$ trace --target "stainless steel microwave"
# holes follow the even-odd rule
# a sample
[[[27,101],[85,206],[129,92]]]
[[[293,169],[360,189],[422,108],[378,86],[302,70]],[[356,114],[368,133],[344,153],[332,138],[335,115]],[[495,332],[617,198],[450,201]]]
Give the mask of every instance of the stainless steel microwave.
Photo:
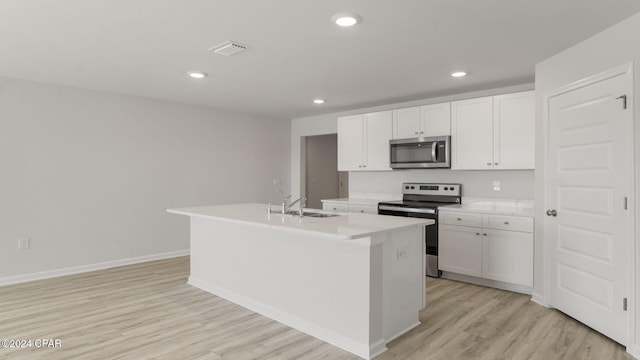
[[[430,137],[390,140],[390,167],[396,169],[406,169],[415,168],[419,169],[432,168],[450,168],[450,136],[441,136],[439,137]]]

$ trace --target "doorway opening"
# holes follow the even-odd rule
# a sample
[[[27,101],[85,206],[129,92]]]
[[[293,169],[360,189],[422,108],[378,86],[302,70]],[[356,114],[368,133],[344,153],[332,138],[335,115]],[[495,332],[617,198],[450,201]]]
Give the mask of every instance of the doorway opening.
[[[337,169],[337,134],[328,134],[326,135],[308,136],[303,138],[301,142],[301,158],[302,162],[301,167],[301,194],[307,198],[307,207],[311,208],[322,209],[322,204],[321,200],[326,199],[344,198],[348,197],[348,172],[339,172]]]

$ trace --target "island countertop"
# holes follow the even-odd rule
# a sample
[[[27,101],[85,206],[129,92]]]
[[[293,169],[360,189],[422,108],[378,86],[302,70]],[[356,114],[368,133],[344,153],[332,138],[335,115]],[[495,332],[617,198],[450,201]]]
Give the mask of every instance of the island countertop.
[[[434,220],[426,219],[355,213],[343,213],[339,216],[318,218],[305,216],[301,217],[292,215],[275,213],[267,215],[267,204],[245,203],[247,204],[235,204],[169,209],[168,212],[193,217],[220,220],[237,223],[242,223],[252,226],[275,228],[286,231],[322,234],[332,238],[345,240],[366,237],[370,235],[417,225],[429,225],[434,224]],[[307,209],[308,210],[326,213],[326,211]]]

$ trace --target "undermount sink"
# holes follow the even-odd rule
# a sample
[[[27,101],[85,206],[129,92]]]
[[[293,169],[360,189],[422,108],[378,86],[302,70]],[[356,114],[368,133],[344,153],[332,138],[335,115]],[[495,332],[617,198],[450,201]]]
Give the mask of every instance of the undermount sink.
[[[322,213],[307,212],[303,212],[303,216],[314,217],[333,217],[340,216],[340,214]]]
[[[317,212],[313,212],[303,211],[303,216],[310,217],[316,217],[320,218],[331,217],[341,216],[341,214],[329,213]],[[290,211],[286,214],[293,215],[299,215],[299,211]]]

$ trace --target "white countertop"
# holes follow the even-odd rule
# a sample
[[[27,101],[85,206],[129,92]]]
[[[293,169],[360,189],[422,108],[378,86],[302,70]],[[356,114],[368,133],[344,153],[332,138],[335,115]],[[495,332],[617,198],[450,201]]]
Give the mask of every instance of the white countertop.
[[[449,211],[482,213],[504,215],[534,217],[533,200],[512,200],[506,199],[502,200],[496,199],[486,199],[464,198],[462,200],[462,204],[439,206],[439,211],[443,212]]]
[[[266,227],[296,232],[315,233],[338,239],[353,239],[412,226],[433,224],[434,220],[358,213],[345,213],[340,216],[320,218],[306,216],[301,218],[297,216],[274,213],[267,215],[267,204],[238,204],[169,209],[168,212],[192,217],[219,220],[256,226]],[[305,210],[326,213],[326,211],[307,209]],[[276,207],[272,208],[277,211]]]

